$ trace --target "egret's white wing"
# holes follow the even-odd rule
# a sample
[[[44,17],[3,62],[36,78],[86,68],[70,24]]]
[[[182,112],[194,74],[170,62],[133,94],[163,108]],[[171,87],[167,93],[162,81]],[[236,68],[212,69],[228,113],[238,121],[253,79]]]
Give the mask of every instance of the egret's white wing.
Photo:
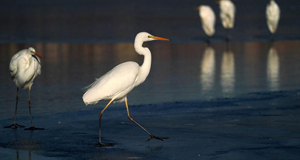
[[[21,51],[20,51],[14,55],[11,59],[9,66],[9,70],[11,75],[11,77],[13,80],[18,72],[18,61],[20,57],[22,54],[21,54],[23,50]]]
[[[126,90],[133,87],[136,80],[139,72],[139,68],[140,68],[138,64],[134,62],[125,62],[115,67],[104,75],[87,87],[88,90],[86,92],[83,96],[83,101],[87,104],[94,104],[103,99],[111,99]],[[120,98],[122,97],[117,97]]]

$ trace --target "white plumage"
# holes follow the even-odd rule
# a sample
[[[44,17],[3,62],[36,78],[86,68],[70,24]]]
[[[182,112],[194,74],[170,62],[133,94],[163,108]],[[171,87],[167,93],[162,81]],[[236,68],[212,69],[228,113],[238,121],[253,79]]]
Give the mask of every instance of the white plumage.
[[[144,60],[143,64],[139,67],[138,63],[132,61],[123,63],[118,65],[98,79],[95,80],[92,84],[87,87],[86,86],[87,90],[83,96],[83,101],[86,105],[91,104],[95,104],[102,100],[109,100],[109,102],[99,114],[99,141],[98,146],[109,145],[113,144],[105,144],[101,142],[101,119],[102,115],[109,105],[114,101],[125,101],[126,108],[127,110],[127,114],[128,118],[146,132],[150,137],[148,141],[154,138],[160,140],[167,139],[167,137],[157,137],[153,135],[133,119],[130,115],[127,100],[127,94],[135,87],[144,82],[148,75],[150,71],[151,65],[151,53],[149,49],[142,46],[143,42],[155,40],[160,40],[169,41],[169,39],[154,36],[146,32],[141,32],[136,35],[134,46],[137,53],[144,56]]]
[[[28,49],[24,49],[15,54],[11,59],[9,67],[11,77],[17,87],[20,88],[26,89],[32,86],[33,82],[33,81],[37,76],[41,74],[41,63],[39,58],[36,54],[35,50],[31,47]]]
[[[201,19],[202,23],[202,27],[205,33],[209,36],[210,36],[214,35],[215,31],[215,14],[213,10],[212,10],[210,6],[205,5],[201,5],[196,9],[199,10],[199,15]]]
[[[235,6],[232,1],[228,0],[221,0],[218,2],[220,6],[219,5],[220,9],[220,16],[222,23],[223,27],[227,29],[228,28],[233,28],[234,26],[235,14],[235,10],[236,12]]]
[[[271,33],[275,33],[277,29],[278,24],[280,17],[280,9],[277,3],[273,0],[271,0],[267,6],[266,9],[266,14],[267,24],[269,29]]]
[[[16,123],[16,118],[18,102],[18,94],[19,88],[25,89],[29,89],[29,94],[28,103],[30,115],[31,123],[31,127],[27,128],[29,130],[43,130],[43,128],[38,128],[34,127],[32,122],[31,107],[30,97],[31,93],[31,88],[33,84],[34,79],[39,75],[41,74],[41,63],[40,58],[42,57],[38,54],[37,54],[34,48],[30,47],[31,48],[21,50],[12,57],[9,66],[9,70],[13,81],[17,87],[16,101],[16,105],[14,119],[14,123],[9,126],[4,127],[7,128],[14,128],[25,127]]]
[[[137,86],[136,82],[139,74],[139,70],[140,66],[135,62],[127,62],[120,64],[112,69],[112,70],[108,72],[98,79],[95,80],[91,85],[87,87],[87,91],[83,96],[83,100],[86,105],[91,104],[96,104],[98,101],[103,100],[109,100],[113,99],[117,101],[118,100],[123,100],[126,95],[136,86]]]

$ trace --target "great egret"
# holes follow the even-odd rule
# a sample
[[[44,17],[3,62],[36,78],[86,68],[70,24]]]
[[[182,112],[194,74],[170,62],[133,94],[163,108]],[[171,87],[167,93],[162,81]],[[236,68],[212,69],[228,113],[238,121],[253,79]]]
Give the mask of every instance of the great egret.
[[[267,6],[266,8],[266,12],[267,24],[269,29],[272,34],[274,34],[276,32],[278,24],[280,17],[280,9],[278,5],[275,1],[276,0],[270,0],[270,1]]]
[[[227,37],[226,40],[228,40],[229,39],[228,34],[228,29],[230,29],[234,27],[235,11],[235,6],[231,0],[220,0],[216,2],[219,4],[220,10],[220,16],[222,23],[223,27],[225,28],[227,33]]]
[[[151,65],[151,54],[150,50],[146,47],[142,46],[143,42],[157,40],[169,41],[169,39],[154,36],[148,33],[144,32],[139,32],[135,38],[134,47],[137,53],[144,56],[144,60],[143,64],[139,67],[138,63],[132,61],[123,63],[118,65],[91,84],[86,88],[88,89],[83,96],[83,100],[86,105],[91,104],[95,104],[102,100],[109,100],[109,102],[99,114],[99,141],[98,145],[101,146],[110,145],[114,144],[105,144],[101,142],[101,118],[103,113],[113,101],[125,101],[125,105],[127,110],[127,114],[128,118],[146,132],[151,137],[146,141],[148,141],[154,138],[160,140],[166,139],[169,137],[158,137],[153,135],[133,119],[130,115],[127,100],[127,94],[135,87],[144,82],[148,75],[150,71]]]
[[[40,60],[41,56],[37,54],[34,48],[30,47],[31,48],[21,50],[12,57],[10,63],[9,68],[11,76],[12,79],[17,87],[16,98],[16,104],[13,124],[9,126],[4,127],[7,128],[14,128],[25,127],[25,126],[17,124],[16,121],[17,110],[18,104],[18,94],[19,88],[25,89],[29,89],[29,96],[28,103],[31,122],[31,127],[24,129],[27,130],[43,130],[43,128],[37,128],[33,126],[31,111],[31,101],[30,103],[31,88],[34,80],[37,76],[41,74],[41,64]]]
[[[215,16],[214,12],[211,8],[210,6],[205,5],[201,5],[195,9],[199,10],[199,15],[201,19],[202,23],[202,27],[204,31],[207,34],[205,35],[212,36],[215,32]],[[209,40],[208,41],[209,43]]]

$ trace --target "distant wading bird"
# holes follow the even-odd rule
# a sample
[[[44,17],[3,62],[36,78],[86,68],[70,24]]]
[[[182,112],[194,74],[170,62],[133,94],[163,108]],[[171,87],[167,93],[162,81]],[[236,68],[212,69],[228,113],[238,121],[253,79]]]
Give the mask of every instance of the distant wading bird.
[[[83,96],[83,100],[86,105],[91,104],[95,104],[102,100],[109,100],[109,102],[102,110],[99,115],[99,141],[98,146],[112,145],[114,144],[105,144],[101,142],[101,118],[103,113],[113,101],[125,101],[127,112],[128,118],[146,132],[151,137],[146,141],[148,141],[154,138],[159,140],[168,139],[168,137],[158,137],[153,135],[133,119],[130,115],[127,100],[127,94],[135,87],[139,85],[144,82],[148,75],[150,71],[151,65],[151,53],[149,49],[142,46],[143,42],[157,40],[169,41],[169,39],[154,36],[148,33],[144,32],[139,32],[135,38],[134,47],[137,53],[144,56],[144,62],[140,67],[138,63],[132,61],[123,63],[118,65],[91,84],[86,88],[88,89]]]
[[[276,2],[274,0],[270,0],[270,1],[267,6],[266,9],[266,14],[267,24],[269,29],[272,34],[274,34],[276,32],[278,24],[280,17],[280,9]]]
[[[195,9],[199,10],[199,15],[201,19],[202,23],[202,27],[204,31],[206,34],[206,35],[210,36],[214,35],[215,31],[215,15],[213,11],[210,6],[205,5],[201,5]],[[210,43],[209,39],[207,39],[207,43]]]
[[[18,104],[18,94],[19,88],[25,89],[29,89],[29,96],[28,103],[31,122],[31,127],[24,129],[27,130],[43,130],[43,128],[37,128],[33,126],[31,111],[31,101],[30,103],[31,88],[34,80],[37,76],[41,74],[41,65],[40,58],[43,58],[38,54],[37,54],[34,48],[30,47],[31,48],[21,50],[12,57],[10,63],[9,68],[11,76],[12,79],[17,87],[16,98],[16,104],[13,124],[9,126],[4,127],[7,128],[14,128],[25,127],[25,126],[17,124],[16,121],[17,110]]]
[[[226,30],[227,38],[226,36],[226,41],[230,40],[229,39],[228,30],[233,28],[234,26],[235,14],[235,10],[236,12],[235,6],[231,0],[220,0],[216,3],[219,4],[220,10],[220,16],[222,23],[223,26]]]

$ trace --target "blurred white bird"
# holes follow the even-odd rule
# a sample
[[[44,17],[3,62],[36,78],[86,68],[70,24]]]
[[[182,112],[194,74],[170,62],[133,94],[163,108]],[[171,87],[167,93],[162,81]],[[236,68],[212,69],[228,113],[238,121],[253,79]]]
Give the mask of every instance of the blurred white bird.
[[[146,47],[142,46],[143,42],[157,40],[169,41],[169,39],[154,36],[148,33],[144,32],[139,32],[136,36],[134,44],[134,47],[137,53],[144,56],[144,62],[140,67],[138,63],[130,61],[131,62],[125,62],[115,67],[87,87],[88,90],[86,92],[83,96],[83,100],[86,105],[91,104],[95,104],[99,102],[97,101],[104,100],[109,100],[109,102],[99,114],[99,142],[97,145],[101,146],[106,145],[114,145],[112,144],[105,144],[101,142],[101,118],[103,113],[107,108],[113,101],[125,101],[126,108],[127,110],[127,114],[128,118],[146,132],[151,137],[146,141],[148,141],[154,138],[160,140],[167,139],[167,137],[158,137],[153,135],[133,119],[130,115],[127,100],[127,94],[135,87],[144,82],[148,75],[150,71],[151,65],[151,54],[150,50]]]
[[[220,10],[220,16],[222,23],[223,27],[226,29],[226,33],[227,35],[226,40],[229,40],[228,29],[230,29],[234,27],[235,14],[236,8],[235,10],[235,6],[231,0],[220,0],[216,2],[219,4]]]
[[[7,128],[13,128],[26,127],[16,123],[16,119],[18,103],[18,94],[19,88],[25,89],[29,89],[29,96],[28,103],[31,122],[31,127],[25,129],[28,130],[43,130],[43,128],[37,128],[33,126],[31,111],[31,101],[30,103],[31,88],[34,80],[37,76],[41,74],[41,63],[40,58],[42,57],[38,54],[37,54],[34,48],[30,47],[31,48],[21,50],[12,57],[10,63],[9,68],[11,76],[12,79],[17,87],[16,100],[16,105],[14,119],[14,123],[9,126],[4,127]]]
[[[270,32],[274,34],[276,32],[278,24],[280,17],[280,9],[278,5],[274,0],[270,0],[270,1],[267,6],[266,9],[266,14],[267,24],[270,31]]]
[[[233,28],[234,27],[235,13],[236,9],[235,11],[235,6],[232,1],[228,0],[220,0],[216,2],[219,4],[220,10],[220,16],[222,23],[223,27],[227,29],[229,28]]]
[[[206,34],[206,35],[211,36],[215,33],[215,16],[214,12],[211,8],[210,6],[205,5],[201,5],[195,9],[199,10],[199,15],[201,19],[202,23],[202,27]]]

